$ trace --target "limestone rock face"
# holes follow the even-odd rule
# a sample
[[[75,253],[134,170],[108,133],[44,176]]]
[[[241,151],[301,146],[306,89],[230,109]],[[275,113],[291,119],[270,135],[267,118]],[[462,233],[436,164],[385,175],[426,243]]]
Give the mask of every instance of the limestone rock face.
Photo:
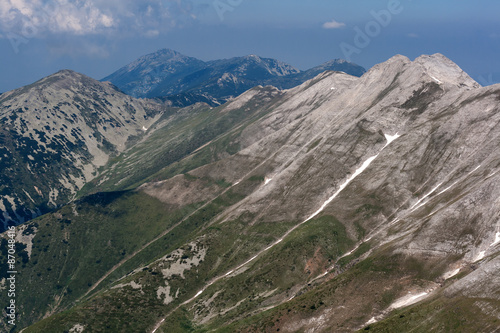
[[[114,156],[126,149],[131,139],[141,137],[145,131],[162,114],[162,106],[148,101],[134,99],[122,93],[109,84],[100,82],[69,70],[63,70],[28,86],[0,95],[0,161],[2,172],[0,178],[0,228],[4,229],[9,224],[15,224],[28,220],[69,201],[82,186],[96,176],[99,168],[106,164],[110,156]]]

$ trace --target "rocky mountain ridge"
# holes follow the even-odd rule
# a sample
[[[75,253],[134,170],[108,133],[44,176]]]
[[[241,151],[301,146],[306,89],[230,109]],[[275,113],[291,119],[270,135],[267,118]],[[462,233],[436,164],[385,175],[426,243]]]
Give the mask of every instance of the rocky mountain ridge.
[[[396,332],[414,331],[429,332],[498,332],[500,297],[500,280],[494,275],[500,264],[500,229],[498,208],[500,157],[496,150],[500,132],[500,85],[481,87],[445,56],[437,54],[413,60],[398,55],[372,68],[360,78],[337,72],[325,72],[297,87],[284,91],[269,87],[256,87],[218,108],[203,106],[162,116],[140,142],[103,167],[109,172],[96,180],[92,191],[107,191],[93,194],[18,228],[25,260],[18,263],[23,273],[20,316],[25,332],[83,331],[152,332],[350,332],[357,331]],[[28,281],[43,281],[34,288]],[[167,160],[174,153],[181,158]]]
[[[2,215],[0,219],[2,231],[10,224],[16,224],[35,217],[69,201],[83,185],[96,176],[98,168],[106,164],[109,158],[125,150],[133,140],[143,136],[148,127],[154,123],[163,112],[163,106],[149,101],[134,99],[116,90],[112,85],[99,82],[83,75],[69,70],[63,70],[28,86],[0,95],[0,122],[2,126],[0,134],[2,174],[1,178],[0,209]]]

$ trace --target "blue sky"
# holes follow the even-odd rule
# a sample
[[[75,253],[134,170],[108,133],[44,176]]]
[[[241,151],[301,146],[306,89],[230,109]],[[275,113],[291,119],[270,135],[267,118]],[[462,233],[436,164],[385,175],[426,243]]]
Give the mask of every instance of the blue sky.
[[[253,54],[282,60],[300,69],[306,69],[336,58],[346,58],[367,68],[384,61],[396,54],[403,54],[413,59],[422,54],[442,53],[454,61],[483,85],[500,81],[500,0],[444,0],[440,1],[420,0],[353,0],[349,1],[319,0],[140,0],[1,0],[0,8],[0,92],[10,90],[33,82],[60,69],[70,68],[99,80],[142,55],[164,48],[171,48],[187,55],[206,60]]]

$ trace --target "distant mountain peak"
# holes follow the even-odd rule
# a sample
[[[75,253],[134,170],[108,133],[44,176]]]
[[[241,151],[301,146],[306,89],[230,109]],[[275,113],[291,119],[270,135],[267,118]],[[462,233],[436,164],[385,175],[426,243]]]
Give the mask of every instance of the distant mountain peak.
[[[49,76],[62,75],[84,75],[82,74],[70,69],[63,69]]]
[[[259,56],[254,54],[251,54],[243,57],[242,58],[246,59],[261,60],[263,59]]]
[[[153,53],[169,55],[182,55],[181,53],[175,50],[168,48],[163,48]]]
[[[365,69],[359,66],[340,59],[334,60],[306,71],[302,71],[285,62],[275,59],[262,57],[254,54],[204,62],[200,60],[183,55],[176,51],[169,49],[162,49],[153,53],[143,56],[107,77],[102,81],[110,81],[121,90],[135,97],[160,98],[176,106],[185,106],[200,102],[207,102],[213,106],[219,105],[257,85],[272,85],[280,89],[287,89],[297,86],[323,72],[329,70],[342,71],[350,75],[359,76],[365,73]]]

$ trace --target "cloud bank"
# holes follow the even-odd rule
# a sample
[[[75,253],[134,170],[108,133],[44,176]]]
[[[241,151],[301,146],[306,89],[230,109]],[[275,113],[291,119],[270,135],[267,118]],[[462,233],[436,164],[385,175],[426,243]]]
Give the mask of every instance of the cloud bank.
[[[332,20],[332,21],[327,22],[323,24],[323,28],[326,29],[337,29],[345,27],[346,25],[345,23],[337,22],[336,20]]]
[[[40,37],[47,34],[57,34],[90,35],[103,34],[115,32],[140,34],[151,37],[160,32],[180,26],[196,19],[196,9],[190,0],[145,0],[141,1],[129,0],[0,0],[0,34],[13,33]]]

